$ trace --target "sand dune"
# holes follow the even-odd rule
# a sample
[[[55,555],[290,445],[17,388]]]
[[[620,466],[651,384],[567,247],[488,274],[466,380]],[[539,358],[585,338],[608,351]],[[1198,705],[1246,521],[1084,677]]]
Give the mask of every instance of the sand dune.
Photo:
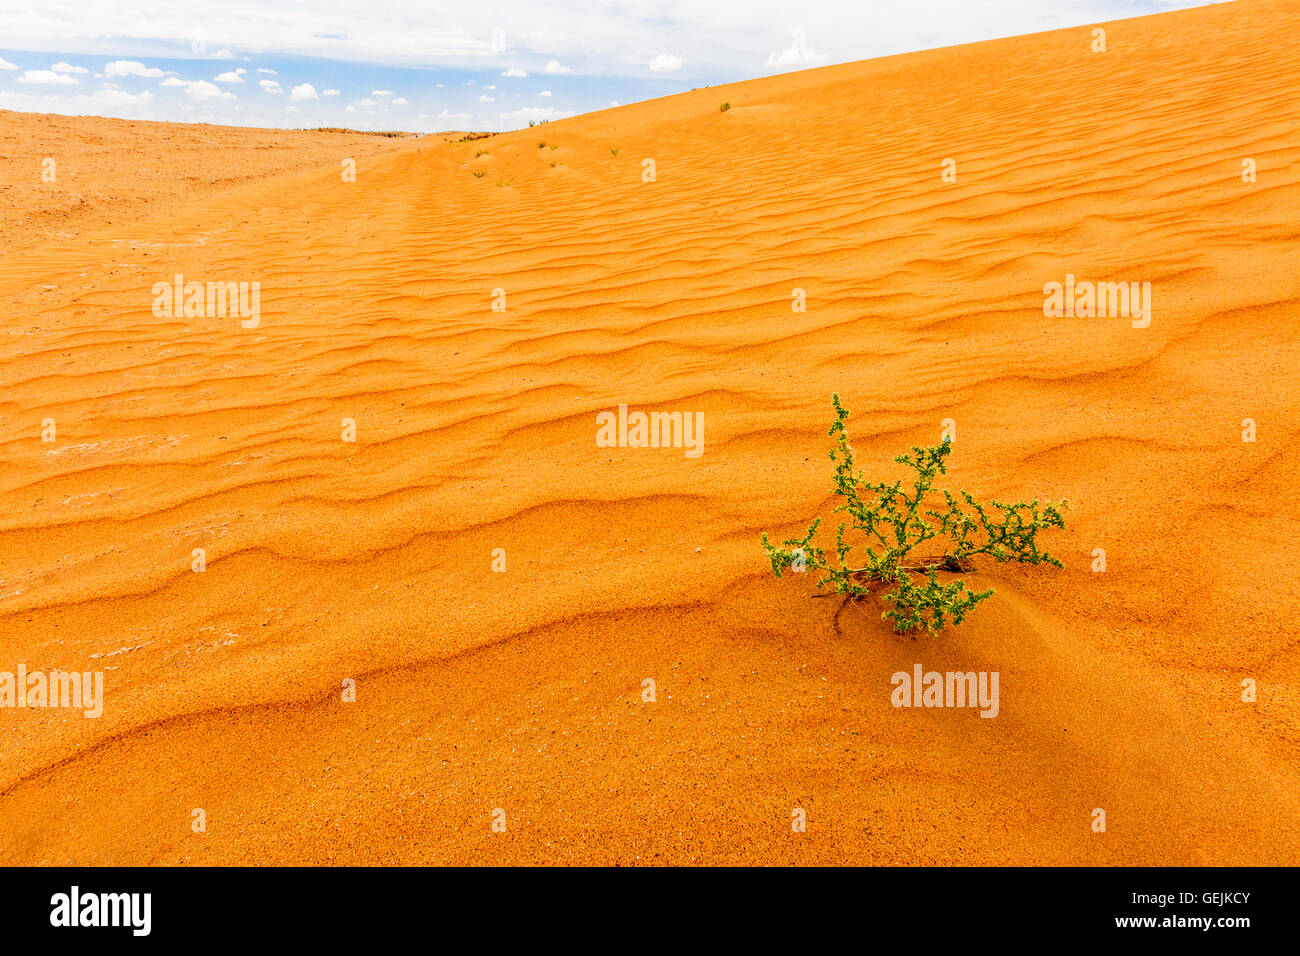
[[[1247,1],[1107,24],[1107,52],[1092,53],[1088,27],[868,61],[710,88],[470,142],[193,127],[1,113],[0,259],[0,670],[104,670],[103,717],[53,709],[0,710],[0,852],[11,863],[1300,863],[1300,600],[1294,453],[1299,407],[1300,7]],[[982,497],[1069,499],[1068,527],[1048,542],[1067,569],[981,568],[998,595],[941,638],[894,636],[872,607],[815,598],[811,580],[769,576],[757,534],[794,532],[830,508],[830,393],[845,399],[860,460],[893,477],[892,456],[957,422],[952,480]],[[1000,671],[1001,714],[892,708],[890,675],[920,662],[928,669]],[[597,447],[596,414],[619,407],[703,413],[705,452]],[[1066,277],[1152,283],[1151,319],[1045,317],[1043,285]],[[260,284],[260,320],[155,315],[153,286],[174,277]],[[57,183],[39,181],[42,157],[57,158]],[[807,833],[790,831],[793,807],[807,810]]]

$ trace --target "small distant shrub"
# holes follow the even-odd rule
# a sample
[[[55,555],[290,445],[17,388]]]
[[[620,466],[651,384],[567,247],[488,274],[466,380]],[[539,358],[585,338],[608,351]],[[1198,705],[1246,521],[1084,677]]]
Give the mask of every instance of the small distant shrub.
[[[484,170],[474,170],[473,175],[477,178],[482,178],[486,175]]]
[[[617,157],[619,150],[619,148],[611,148],[610,150],[611,156]]]
[[[543,140],[538,143],[538,148],[541,149],[545,148],[547,145],[546,141]]]
[[[720,105],[720,112],[726,112],[731,108],[731,104],[729,102],[725,102]]]
[[[942,502],[926,507],[936,478],[946,473],[945,460],[953,448],[950,442],[927,448],[913,446],[911,455],[900,455],[894,460],[915,472],[906,489],[902,480],[893,483],[867,482],[854,469],[854,455],[844,423],[849,416],[836,394],[833,398],[836,418],[828,434],[837,441],[829,456],[834,463],[834,495],[844,500],[833,512],[847,513],[851,521],[838,525],[834,563],[812,542],[822,519],[816,517],[803,538],[785,540],[782,547],[773,546],[764,533],[761,541],[777,578],[786,570],[821,572],[817,587],[831,585],[848,600],[860,599],[884,589],[883,599],[888,606],[882,615],[901,634],[924,628],[937,634],[950,621],[957,626],[974,607],[994,594],[993,589],[972,592],[960,578],[945,584],[936,579],[937,570],[964,574],[974,570],[973,559],[984,555],[997,561],[1062,567],[1061,562],[1038,547],[1036,535],[1041,529],[1064,528],[1063,503],[1030,503],[980,505],[968,492],[941,491]],[[914,557],[913,549],[934,539],[946,545],[938,555]],[[851,561],[854,546],[845,539],[849,530],[860,533],[862,557]]]
[[[488,150],[478,150],[474,152],[473,157],[476,159],[482,156],[489,155]]]

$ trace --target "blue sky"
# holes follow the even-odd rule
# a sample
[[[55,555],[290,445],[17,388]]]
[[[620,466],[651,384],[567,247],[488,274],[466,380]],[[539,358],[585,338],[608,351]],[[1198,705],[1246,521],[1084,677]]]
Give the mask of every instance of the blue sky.
[[[502,130],[687,90],[790,70],[1200,5],[1180,0],[805,0],[795,3],[766,0],[490,0],[475,4],[403,0],[87,0],[0,0],[0,109],[288,128],[331,126],[422,131],[453,129]]]

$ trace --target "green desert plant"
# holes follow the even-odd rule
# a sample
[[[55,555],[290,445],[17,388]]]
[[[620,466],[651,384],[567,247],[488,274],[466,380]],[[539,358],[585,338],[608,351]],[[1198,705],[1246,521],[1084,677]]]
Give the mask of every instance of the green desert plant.
[[[476,150],[473,155],[474,158],[478,158],[485,155],[489,155],[487,150]]]
[[[547,145],[546,141],[543,140],[538,143],[538,148],[541,149],[545,148]]]
[[[617,157],[619,150],[619,148],[615,147],[610,149],[611,156]]]
[[[953,448],[948,440],[934,447],[913,447],[910,455],[900,455],[894,460],[916,473],[905,488],[903,479],[890,483],[866,481],[854,467],[854,457],[845,423],[849,415],[837,395],[832,397],[836,417],[828,433],[837,441],[829,456],[834,463],[834,495],[844,501],[833,510],[850,516],[838,526],[833,562],[813,541],[822,518],[815,518],[803,538],[789,539],[776,548],[763,533],[762,543],[777,578],[788,570],[821,572],[818,587],[830,585],[847,600],[861,599],[881,590],[887,607],[882,615],[901,634],[925,628],[937,634],[950,622],[957,626],[976,605],[993,595],[994,590],[971,591],[960,577],[947,583],[937,580],[937,572],[967,573],[974,570],[974,559],[985,555],[997,561],[1062,567],[1060,561],[1038,548],[1037,532],[1050,528],[1064,528],[1064,502],[1056,503],[979,504],[968,492],[935,491],[935,479],[946,473],[945,459]],[[944,545],[938,554],[915,556],[913,550],[929,541]],[[845,537],[850,530],[865,539],[853,545]]]
[[[720,112],[726,112],[731,108],[731,104],[729,102],[725,102],[720,105]]]
[[[474,170],[473,175],[477,178],[482,178],[486,175],[484,170]]]

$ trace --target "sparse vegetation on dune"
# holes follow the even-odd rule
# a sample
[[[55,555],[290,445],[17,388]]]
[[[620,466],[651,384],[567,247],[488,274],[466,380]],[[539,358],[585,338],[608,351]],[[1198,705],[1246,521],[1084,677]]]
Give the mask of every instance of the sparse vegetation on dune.
[[[819,587],[830,585],[847,600],[862,599],[882,590],[887,607],[882,615],[900,634],[919,630],[942,631],[949,622],[957,626],[974,607],[994,594],[993,589],[972,592],[961,578],[945,583],[937,579],[937,572],[966,573],[974,570],[974,558],[985,555],[997,561],[1062,567],[1061,562],[1037,546],[1037,531],[1064,527],[1063,503],[1030,503],[980,505],[968,492],[941,491],[942,505],[926,506],[937,477],[946,474],[945,460],[953,446],[947,441],[933,447],[912,447],[912,454],[894,458],[916,473],[908,490],[901,479],[893,483],[867,482],[854,468],[854,454],[844,422],[850,416],[836,394],[833,398],[836,418],[828,433],[837,440],[829,455],[834,464],[834,495],[844,500],[834,511],[849,514],[850,522],[841,522],[837,531],[834,563],[812,542],[822,519],[816,517],[802,539],[789,539],[776,548],[763,533],[762,542],[777,578],[787,571],[820,571]],[[946,544],[938,554],[915,558],[914,549],[930,540]],[[845,539],[848,531],[861,533],[861,559],[850,561],[855,546]]]
[[[417,138],[423,134],[413,132],[399,131],[374,131],[335,127],[320,127],[302,131],[326,133],[339,133],[351,135],[364,135],[388,138]]]

